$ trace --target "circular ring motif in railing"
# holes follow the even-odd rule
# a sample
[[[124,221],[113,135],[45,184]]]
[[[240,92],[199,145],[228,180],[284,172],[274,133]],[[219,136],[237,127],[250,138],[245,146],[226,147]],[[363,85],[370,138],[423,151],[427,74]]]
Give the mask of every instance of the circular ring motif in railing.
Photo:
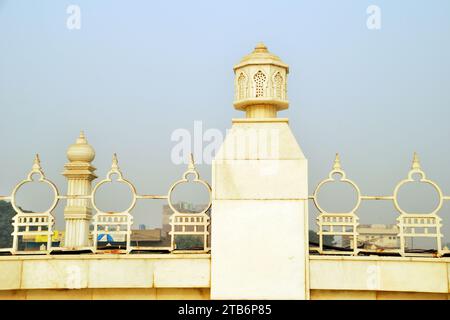
[[[191,162],[190,168],[184,173],[182,178],[174,183],[169,190],[167,198],[168,198],[168,203],[170,207],[174,213],[182,214],[186,214],[186,212],[179,212],[172,203],[172,196],[173,192],[176,188],[178,186],[185,183],[198,183],[202,185],[206,188],[208,192],[209,198],[207,206],[200,212],[196,212],[196,214],[204,214],[211,208],[212,204],[212,199],[211,192],[212,190],[209,184],[205,181],[200,179],[199,174],[193,165],[193,162]],[[189,181],[188,177],[192,174],[194,176],[194,180]]]
[[[41,213],[50,214],[55,209],[59,201],[59,193],[57,188],[55,184],[51,181],[47,180],[40,166],[40,162],[38,154],[36,156],[32,171],[29,173],[26,179],[17,184],[13,190],[11,197],[11,204],[15,211],[20,214],[28,214],[23,212],[16,202],[16,196],[19,190],[26,184],[31,183],[36,183],[34,182],[46,184],[49,186],[53,193],[54,198],[52,203],[48,209]],[[36,175],[40,176],[36,182],[32,177]]]
[[[117,156],[115,153],[113,156],[111,170],[107,174],[106,178],[98,183],[94,188],[92,192],[92,205],[95,210],[99,213],[104,214],[123,214],[128,213],[135,207],[137,200],[137,194],[136,189],[132,183],[125,179],[124,179],[121,171],[119,167],[118,162]],[[132,201],[130,205],[126,210],[119,212],[107,212],[100,210],[97,204],[96,199],[96,195],[99,188],[103,185],[108,183],[112,183],[112,178],[113,174],[118,176],[117,182],[122,183],[128,186],[132,193],[133,197]]]
[[[409,172],[407,179],[401,181],[396,187],[394,191],[393,200],[395,208],[402,214],[425,214],[434,215],[438,213],[442,209],[444,201],[444,196],[440,188],[435,182],[430,180],[426,178],[426,174],[422,170],[418,169],[414,169]],[[413,213],[403,210],[399,204],[398,197],[399,192],[401,188],[405,185],[409,183],[413,183],[418,182],[430,185],[435,189],[439,197],[438,203],[436,207],[432,212],[428,213]],[[416,174],[420,175],[420,179],[417,181],[412,177]]]
[[[356,193],[357,197],[357,202],[353,209],[348,212],[332,212],[338,214],[351,214],[357,211],[360,206],[362,201],[361,197],[361,193],[359,187],[353,181],[346,178],[345,172],[339,169],[334,169],[336,170],[331,171],[328,178],[319,183],[317,187],[314,192],[313,200],[318,210],[322,213],[330,213],[322,208],[319,203],[318,198],[318,194],[320,193],[320,189],[325,185],[331,183],[336,183],[337,181],[348,184],[353,187]],[[337,174],[342,178],[339,180],[334,179],[333,176]]]
[[[110,171],[107,175],[106,179],[102,180],[95,186],[92,192],[92,205],[95,210],[99,213],[106,214],[121,214],[128,213],[133,210],[136,204],[137,200],[137,193],[135,188],[133,184],[127,180],[123,178],[121,172],[117,171]],[[113,174],[118,176],[117,182],[122,183],[129,187],[131,191],[133,197],[131,203],[129,207],[123,211],[117,212],[105,212],[99,208],[96,199],[97,193],[101,186],[109,183],[113,183],[112,178]]]

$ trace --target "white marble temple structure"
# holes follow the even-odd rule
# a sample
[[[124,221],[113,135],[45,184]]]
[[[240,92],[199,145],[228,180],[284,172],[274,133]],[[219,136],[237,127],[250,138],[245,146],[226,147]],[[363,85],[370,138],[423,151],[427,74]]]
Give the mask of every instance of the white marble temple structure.
[[[307,161],[288,125],[288,119],[277,117],[277,112],[288,108],[287,91],[287,75],[290,69],[279,58],[268,51],[265,45],[261,43],[235,67],[235,108],[246,112],[246,119],[233,119],[233,125],[213,163],[212,182],[213,183],[211,293],[211,299],[309,299],[308,274],[308,192]]]

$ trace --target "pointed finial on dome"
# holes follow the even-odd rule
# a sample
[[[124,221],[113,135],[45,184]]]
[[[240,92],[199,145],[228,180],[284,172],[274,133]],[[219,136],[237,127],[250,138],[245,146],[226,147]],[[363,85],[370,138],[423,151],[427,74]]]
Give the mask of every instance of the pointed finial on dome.
[[[421,166],[419,157],[417,153],[418,152],[414,152],[412,168],[414,170],[421,170]]]
[[[87,140],[83,130],[81,130],[79,136],[76,141],[77,144],[86,144],[87,142]]]
[[[255,51],[253,52],[262,53],[268,52],[268,48],[267,47],[263,42],[259,42],[256,46],[254,50]]]
[[[340,157],[339,153],[336,153],[336,156],[334,161],[333,170],[338,171],[342,170],[340,159]]]
[[[190,157],[190,159],[188,167],[189,170],[193,170],[197,169],[195,167],[195,163],[193,154],[191,152]]]
[[[114,170],[119,170],[118,160],[116,152],[115,154],[114,152],[112,160],[112,164],[111,169]]]
[[[36,154],[35,157],[32,169],[34,170],[32,171],[42,171],[42,170],[39,154]]]

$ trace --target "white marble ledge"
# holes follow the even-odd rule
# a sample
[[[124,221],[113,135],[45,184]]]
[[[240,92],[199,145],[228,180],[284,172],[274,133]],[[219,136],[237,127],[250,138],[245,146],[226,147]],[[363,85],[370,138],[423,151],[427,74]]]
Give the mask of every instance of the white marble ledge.
[[[73,289],[96,288],[210,288],[210,254],[155,254],[121,255],[116,254],[94,255],[89,255],[0,256],[0,290],[39,289]]]
[[[349,290],[370,291],[409,292],[436,293],[450,293],[450,258],[397,257],[389,257],[371,256],[363,257],[359,256],[355,257],[327,256],[310,256],[310,288],[322,290],[338,290],[345,291]]]
[[[431,257],[411,257],[389,256],[381,256],[377,255],[363,256],[355,256],[333,255],[309,255],[309,260],[317,260],[348,261],[386,261],[409,262],[433,262],[450,263],[450,257],[439,258]]]
[[[5,260],[3,261],[31,260],[73,260],[75,259],[88,260],[109,259],[107,260],[116,259],[184,259],[210,259],[211,254],[205,253],[186,253],[180,254],[176,253],[170,254],[157,254],[153,253],[145,254],[95,254],[89,253],[87,254],[81,254],[47,255],[11,255],[0,256],[0,261]]]

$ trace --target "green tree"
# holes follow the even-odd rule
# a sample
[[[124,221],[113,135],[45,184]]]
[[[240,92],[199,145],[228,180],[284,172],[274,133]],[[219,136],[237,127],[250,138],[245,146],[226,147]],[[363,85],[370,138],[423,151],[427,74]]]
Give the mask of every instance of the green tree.
[[[313,230],[309,230],[309,241],[310,243],[319,244],[319,238],[318,234],[314,231]],[[334,236],[324,236],[324,240],[323,244],[326,246],[332,246],[336,245],[335,239]]]
[[[204,245],[202,236],[190,235],[180,235],[175,238],[175,241],[176,249],[180,250],[184,250],[195,249],[203,248]]]
[[[12,219],[15,214],[15,212],[12,206],[9,202],[0,201],[0,248],[10,248],[12,245],[12,238],[11,234],[13,231],[12,223]]]

